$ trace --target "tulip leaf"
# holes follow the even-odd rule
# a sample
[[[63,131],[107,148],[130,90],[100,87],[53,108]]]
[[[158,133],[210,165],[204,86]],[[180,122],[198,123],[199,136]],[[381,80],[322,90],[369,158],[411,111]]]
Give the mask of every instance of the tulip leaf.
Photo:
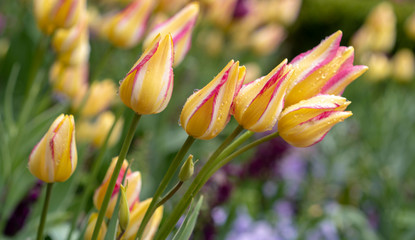
[[[196,205],[192,204],[186,217],[179,229],[175,235],[172,240],[187,240],[189,239],[194,228],[203,200],[203,196],[201,196],[198,201]]]

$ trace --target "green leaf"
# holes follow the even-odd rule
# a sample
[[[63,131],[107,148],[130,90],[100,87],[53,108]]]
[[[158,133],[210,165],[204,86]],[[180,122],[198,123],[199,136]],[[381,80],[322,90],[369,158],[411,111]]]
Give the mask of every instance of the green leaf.
[[[172,240],[187,240],[189,239],[194,228],[203,200],[203,196],[201,196],[198,201],[196,205],[196,206],[191,205],[191,207],[184,221],[175,235]]]

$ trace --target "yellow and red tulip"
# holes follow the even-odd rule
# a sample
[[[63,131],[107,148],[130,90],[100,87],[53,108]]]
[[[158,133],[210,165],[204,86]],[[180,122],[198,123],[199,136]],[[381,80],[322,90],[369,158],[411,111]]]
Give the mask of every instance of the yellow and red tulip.
[[[85,231],[84,240],[91,240],[98,216],[98,213],[92,213],[89,218],[87,227]],[[107,231],[107,227],[105,221],[101,226],[99,232],[97,240],[103,240],[105,237]]]
[[[353,47],[339,47],[342,34],[341,30],[328,37],[313,49],[299,55],[293,59],[291,63],[295,72],[292,75],[292,82],[288,90],[285,102],[286,107],[320,94],[327,94],[340,95],[344,91],[345,87],[353,81],[367,70],[367,66],[353,66],[354,52]]]
[[[124,160],[120,173],[117,179],[115,187],[111,195],[110,201],[107,209],[105,215],[107,218],[111,218],[116,204],[118,195],[120,190],[120,185],[122,184],[126,186],[126,197],[130,208],[134,203],[138,201],[139,194],[141,189],[141,175],[139,171],[132,172],[128,168],[127,172],[128,162]],[[111,163],[107,171],[102,184],[96,190],[93,197],[93,201],[96,208],[100,209],[107,189],[118,158],[114,158]],[[122,182],[125,173],[126,175],[124,182]]]
[[[302,101],[287,108],[282,112],[278,121],[278,127],[279,135],[288,143],[296,147],[307,147],[312,145],[321,141],[332,127],[336,124],[351,116],[352,112],[343,110],[351,103],[342,97],[333,95],[319,95]]]
[[[84,65],[88,63],[90,52],[90,45],[88,40],[87,38],[82,41],[73,49],[69,51],[60,53],[58,56],[58,60],[62,63],[66,65]]]
[[[155,114],[164,110],[170,100],[173,88],[173,71],[172,67],[173,61],[173,43],[170,33],[161,40],[159,35],[155,38],[149,48],[146,49],[142,56],[141,56],[122,81],[119,92],[120,97],[124,104],[126,105],[138,114]]]
[[[199,4],[195,2],[189,4],[179,12],[175,15],[166,21],[158,25],[153,29],[148,34],[144,42],[144,47],[148,47],[155,36],[159,34],[163,37],[171,33],[174,45],[174,65],[176,66],[182,61],[189,50],[191,45],[192,32],[199,13]]]
[[[64,182],[70,177],[75,170],[77,165],[77,152],[75,140],[75,125],[73,116],[61,114],[52,124],[47,132],[40,141],[33,149],[29,157],[28,167],[30,172],[35,176],[41,180],[48,183],[59,182]]]
[[[48,35],[52,33],[55,29],[60,28],[69,28],[75,25],[78,21],[82,12],[86,8],[85,4],[85,0],[34,0],[34,8],[35,16],[38,26],[44,33]]]
[[[130,240],[134,240],[143,218],[150,204],[152,199],[147,199],[143,201],[135,203],[130,212],[130,221],[128,226],[124,234],[122,239]],[[163,212],[163,206],[159,206],[155,211],[153,215],[147,225],[142,235],[142,239],[147,240],[151,240],[155,234],[162,218]]]
[[[55,51],[59,53],[62,53],[74,50],[78,46],[83,42],[88,42],[88,25],[87,20],[85,15],[79,23],[72,27],[67,29],[63,28],[57,29],[52,39],[52,46]]]
[[[199,139],[203,139],[207,140],[215,137],[223,130],[229,120],[231,106],[235,96],[238,92],[243,82],[246,70],[244,66],[239,67],[239,62],[234,62],[232,59],[226,66],[210,83],[200,90],[197,91],[188,98],[181,112],[180,121],[181,125],[189,135]]]
[[[235,98],[234,103],[233,115],[240,125],[244,127],[245,129],[256,132],[262,132],[270,130],[273,128],[284,106],[284,99],[289,82],[290,77],[292,73],[291,65],[287,65],[287,60],[285,60],[276,67],[267,75],[244,85],[243,86]]]
[[[145,31],[147,22],[148,19],[153,7],[153,0],[134,0],[122,11],[114,15],[108,16],[103,19],[101,32],[103,36],[109,40],[113,44],[118,47],[126,48],[130,48],[136,46],[141,39]]]

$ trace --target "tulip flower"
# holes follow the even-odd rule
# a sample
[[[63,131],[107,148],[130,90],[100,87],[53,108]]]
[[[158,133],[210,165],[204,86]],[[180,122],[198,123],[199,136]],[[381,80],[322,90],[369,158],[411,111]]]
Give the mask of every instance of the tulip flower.
[[[150,204],[152,199],[148,199],[141,202],[136,202],[132,208],[130,212],[130,221],[128,226],[124,234],[122,239],[132,240],[135,239],[136,234],[139,228],[143,218]],[[155,211],[152,217],[148,223],[146,227],[142,236],[142,240],[148,240],[152,239],[157,230],[163,215],[163,206],[159,206]]]
[[[90,51],[90,46],[89,42],[86,38],[78,44],[75,48],[70,51],[60,53],[58,56],[58,60],[62,63],[66,65],[84,65],[88,63]]]
[[[55,29],[60,28],[69,28],[75,25],[78,21],[82,12],[86,8],[85,4],[85,0],[34,0],[34,8],[35,16],[38,26],[44,33],[48,35],[52,33]]]
[[[41,180],[48,183],[59,182],[65,182],[72,174],[74,172],[77,165],[77,153],[75,141],[75,125],[73,116],[61,114],[52,124],[48,131],[33,149],[29,157],[28,167],[30,172],[35,176]]]
[[[117,179],[115,187],[112,193],[111,198],[106,211],[105,215],[107,218],[111,218],[116,204],[118,195],[120,190],[120,185],[123,184],[126,188],[126,196],[128,203],[129,207],[133,206],[134,202],[138,201],[138,196],[140,192],[141,188],[141,175],[139,171],[132,172],[128,168],[127,172],[128,162],[124,160],[120,173]],[[107,171],[102,184],[98,188],[95,192],[93,197],[93,201],[96,208],[100,209],[107,189],[118,158],[114,158],[111,163]],[[124,182],[122,182],[125,173],[126,177]]]
[[[102,25],[101,33],[105,37],[113,44],[118,47],[129,48],[133,47],[138,44],[142,37],[145,31],[147,21],[152,10],[153,6],[152,0],[134,0],[131,4],[127,6],[124,10],[114,15],[109,16],[104,18]]]
[[[84,240],[89,240],[92,238],[94,227],[95,227],[98,216],[98,213],[92,213],[88,221],[88,223],[87,227],[85,231]],[[105,223],[103,223],[99,231],[98,238],[96,239],[101,240],[103,240],[105,237],[107,231],[107,227]]]
[[[317,46],[311,50],[301,54],[294,58],[291,63],[293,66],[294,72],[291,78],[292,83],[288,89],[285,101],[286,107],[320,94],[327,94],[340,95],[344,91],[345,87],[353,81],[367,70],[366,66],[353,66],[354,50],[352,47],[339,47],[342,34],[341,30],[333,34],[324,40]]]
[[[153,114],[158,113],[165,109],[171,97],[173,86],[173,71],[172,67],[173,61],[173,42],[170,34],[167,34],[161,41],[159,36],[157,36],[149,47],[145,51],[128,73],[121,83],[119,93],[121,100],[130,108],[138,114]]]
[[[403,48],[398,51],[393,58],[392,63],[393,61],[393,76],[396,81],[404,83],[407,83],[413,80],[415,75],[415,57],[413,51],[409,49],[405,48]]]
[[[66,28],[68,29],[63,28],[57,29],[52,39],[52,46],[55,51],[59,53],[62,53],[70,51],[74,49],[83,42],[88,42],[88,25],[86,17],[82,17],[84,18],[77,24],[71,28]]]
[[[103,111],[109,107],[116,98],[116,86],[114,82],[110,79],[106,79],[99,82],[94,82],[91,86],[89,95],[86,100],[82,109],[81,115],[85,117],[92,117]],[[75,110],[79,108],[84,97],[85,96],[79,94],[75,100],[74,99],[73,107]]]
[[[351,116],[352,112],[343,110],[351,103],[342,97],[333,95],[319,95],[302,101],[287,108],[282,112],[278,122],[278,127],[279,135],[288,143],[296,147],[307,147],[319,142],[323,139],[329,130],[336,124]]]
[[[289,80],[292,72],[291,65],[287,65],[287,60],[285,60],[272,70],[268,75],[244,85],[239,92],[234,101],[234,109],[233,114],[238,123],[246,129],[256,132],[262,132],[270,130],[273,128],[283,107],[286,90],[289,84]]]
[[[158,25],[153,29],[148,34],[144,42],[144,47],[146,48],[151,45],[151,41],[160,33],[162,37],[171,33],[174,45],[174,65],[177,66],[184,58],[190,48],[191,44],[191,40],[193,28],[198,16],[199,10],[199,4],[195,2],[189,4],[179,12],[175,15],[166,21]]]
[[[223,130],[229,120],[231,106],[235,96],[238,92],[243,82],[245,75],[245,66],[239,67],[239,62],[234,62],[232,59],[219,74],[207,85],[202,89],[195,92],[188,98],[181,113],[180,120],[181,125],[187,133],[195,138],[207,140],[215,137]]]
[[[94,147],[98,148],[102,146],[115,120],[114,114],[110,111],[106,111],[99,115],[94,122],[90,122],[88,119],[82,120],[77,125],[77,140],[85,142],[91,142]],[[121,135],[123,123],[123,119],[119,119],[114,127],[114,128],[108,141],[108,147],[110,147],[117,143]]]
[[[53,88],[54,92],[58,94],[58,95],[62,95],[71,99],[74,99],[80,96],[77,95],[84,95],[87,90],[88,66],[87,64],[84,64],[72,66],[67,66],[58,61],[52,65],[49,74],[49,78]]]

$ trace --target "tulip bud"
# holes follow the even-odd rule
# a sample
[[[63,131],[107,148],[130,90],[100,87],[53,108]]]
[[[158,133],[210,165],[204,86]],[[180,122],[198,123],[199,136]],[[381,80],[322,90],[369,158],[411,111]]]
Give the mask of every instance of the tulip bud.
[[[116,203],[121,184],[126,185],[126,196],[128,203],[129,208],[137,201],[141,188],[141,175],[139,171],[132,172],[129,170],[126,172],[128,165],[128,163],[125,159],[121,168],[120,173],[117,179],[116,184],[111,196],[105,216],[110,219],[112,215],[116,204]],[[113,158],[110,166],[109,167],[102,183],[95,192],[93,197],[93,201],[96,208],[100,209],[107,189],[118,158]],[[124,182],[122,184],[122,181],[124,174],[127,174]]]
[[[251,39],[251,44],[256,54],[261,55],[268,55],[272,53],[275,49],[279,47],[279,46],[285,38],[286,33],[283,27],[279,25],[275,24],[270,24],[263,27],[249,34]]]
[[[85,231],[84,240],[91,240],[98,216],[98,213],[92,213],[88,221],[88,223],[87,227]],[[103,222],[99,230],[98,238],[96,239],[101,240],[103,240],[105,237],[107,231],[107,227],[105,223],[106,222]]]
[[[81,41],[75,48],[70,51],[60,53],[58,56],[58,60],[64,64],[69,65],[84,65],[88,63],[90,52],[90,45],[88,40],[84,38],[84,41]]]
[[[81,120],[81,122],[77,124],[77,137],[78,141],[91,142],[94,147],[98,148],[102,146],[115,120],[115,116],[110,110],[99,115],[95,121],[91,122],[88,120]],[[119,119],[114,128],[108,141],[108,147],[110,147],[117,143],[120,137],[122,129],[123,124],[123,120]]]
[[[58,94],[58,95],[62,95],[71,99],[74,99],[78,97],[78,95],[84,95],[87,90],[88,66],[87,64],[84,64],[72,66],[67,66],[57,61],[52,66],[49,73],[49,78],[53,88],[54,92]]]
[[[151,45],[151,41],[160,33],[162,38],[170,33],[172,37],[174,45],[174,66],[177,66],[184,58],[190,48],[191,44],[191,40],[193,28],[198,16],[199,10],[199,4],[195,2],[189,4],[179,12],[175,15],[163,23],[160,24],[150,31],[144,41],[144,47],[146,48]]]
[[[368,65],[369,69],[368,73],[367,74],[366,79],[372,82],[379,82],[387,79],[391,75],[393,68],[393,66],[386,54],[380,53],[369,53],[362,56],[362,62],[364,62]]]
[[[287,91],[287,95],[285,101],[285,105],[289,106],[299,102],[302,100],[310,98],[319,94],[327,94],[340,95],[344,91],[345,87],[353,81],[367,70],[367,66],[353,66],[354,50],[352,47],[339,47],[342,34],[341,30],[337,32],[328,37],[317,46],[311,50],[301,54],[294,58],[291,63],[293,66],[294,71],[291,77],[292,81]]]
[[[304,100],[285,109],[281,114],[278,124],[278,130],[281,137],[290,144],[296,147],[307,147],[312,145],[321,141],[332,127],[336,124],[351,116],[352,112],[343,110],[351,103],[342,97],[331,95],[320,95],[309,99]]]
[[[245,66],[239,67],[239,62],[235,63],[232,59],[221,72],[207,85],[202,89],[195,92],[188,98],[182,110],[180,117],[180,124],[189,135],[199,139],[203,139],[207,140],[216,137],[224,128],[229,120],[230,110],[234,97],[238,92],[243,82],[245,75]]]
[[[125,239],[134,239],[139,228],[143,218],[150,204],[152,199],[148,199],[141,202],[136,202],[132,208],[130,214],[130,223],[127,229],[123,235]],[[152,239],[157,230],[163,215],[163,206],[159,206],[155,211],[148,223],[142,235],[142,239]]]
[[[52,33],[55,29],[60,28],[69,28],[73,26],[77,23],[80,16],[85,9],[85,0],[34,0],[34,10],[36,19],[38,26],[44,33],[48,35]]]
[[[35,176],[41,180],[48,183],[59,182],[64,182],[70,177],[75,170],[77,163],[77,153],[75,141],[75,125],[73,116],[61,114],[52,124],[48,131],[33,149],[29,157],[29,164],[28,162],[29,171]]]
[[[179,178],[182,182],[186,181],[190,178],[191,178],[194,172],[194,168],[193,155],[189,155],[189,156],[185,162],[182,166],[180,171],[179,174]]]
[[[397,52],[393,58],[393,75],[395,80],[399,82],[406,83],[410,82],[414,78],[415,74],[415,57],[413,52],[409,49],[402,49]]]
[[[126,191],[123,185],[120,185],[120,190],[121,194],[119,212],[119,225],[122,231],[125,231],[127,228],[129,224],[130,215],[128,203],[126,196]]]
[[[152,10],[153,0],[135,0],[122,11],[114,15],[109,16],[104,18],[101,31],[102,35],[108,39],[111,43],[118,47],[129,48],[133,47],[138,44],[145,31],[147,20]]]
[[[246,129],[256,132],[262,132],[270,130],[273,128],[283,107],[286,90],[289,84],[289,80],[292,72],[291,65],[287,65],[287,60],[285,60],[275,68],[266,76],[262,77],[243,86],[234,100],[234,112],[233,114],[238,123]]]
[[[55,51],[59,53],[62,53],[70,51],[74,49],[83,42],[87,42],[88,36],[88,24],[85,16],[79,23],[72,27],[67,29],[63,28],[57,29],[52,39],[52,46]]]
[[[405,32],[408,37],[413,40],[415,40],[415,12],[413,12],[407,19],[405,22]]]
[[[92,117],[110,107],[110,106],[116,97],[116,86],[114,82],[110,79],[106,79],[99,82],[93,82],[90,88],[90,92],[82,109],[81,114],[84,117]],[[73,106],[74,110],[77,110],[80,106],[85,96],[79,94],[75,100],[74,99]]]
[[[138,114],[153,114],[158,113],[164,110],[170,100],[173,88],[173,71],[172,67],[173,59],[173,44],[171,35],[167,34],[161,41],[159,36],[156,37],[153,42],[131,69],[121,83],[119,94],[122,101],[130,108]]]

